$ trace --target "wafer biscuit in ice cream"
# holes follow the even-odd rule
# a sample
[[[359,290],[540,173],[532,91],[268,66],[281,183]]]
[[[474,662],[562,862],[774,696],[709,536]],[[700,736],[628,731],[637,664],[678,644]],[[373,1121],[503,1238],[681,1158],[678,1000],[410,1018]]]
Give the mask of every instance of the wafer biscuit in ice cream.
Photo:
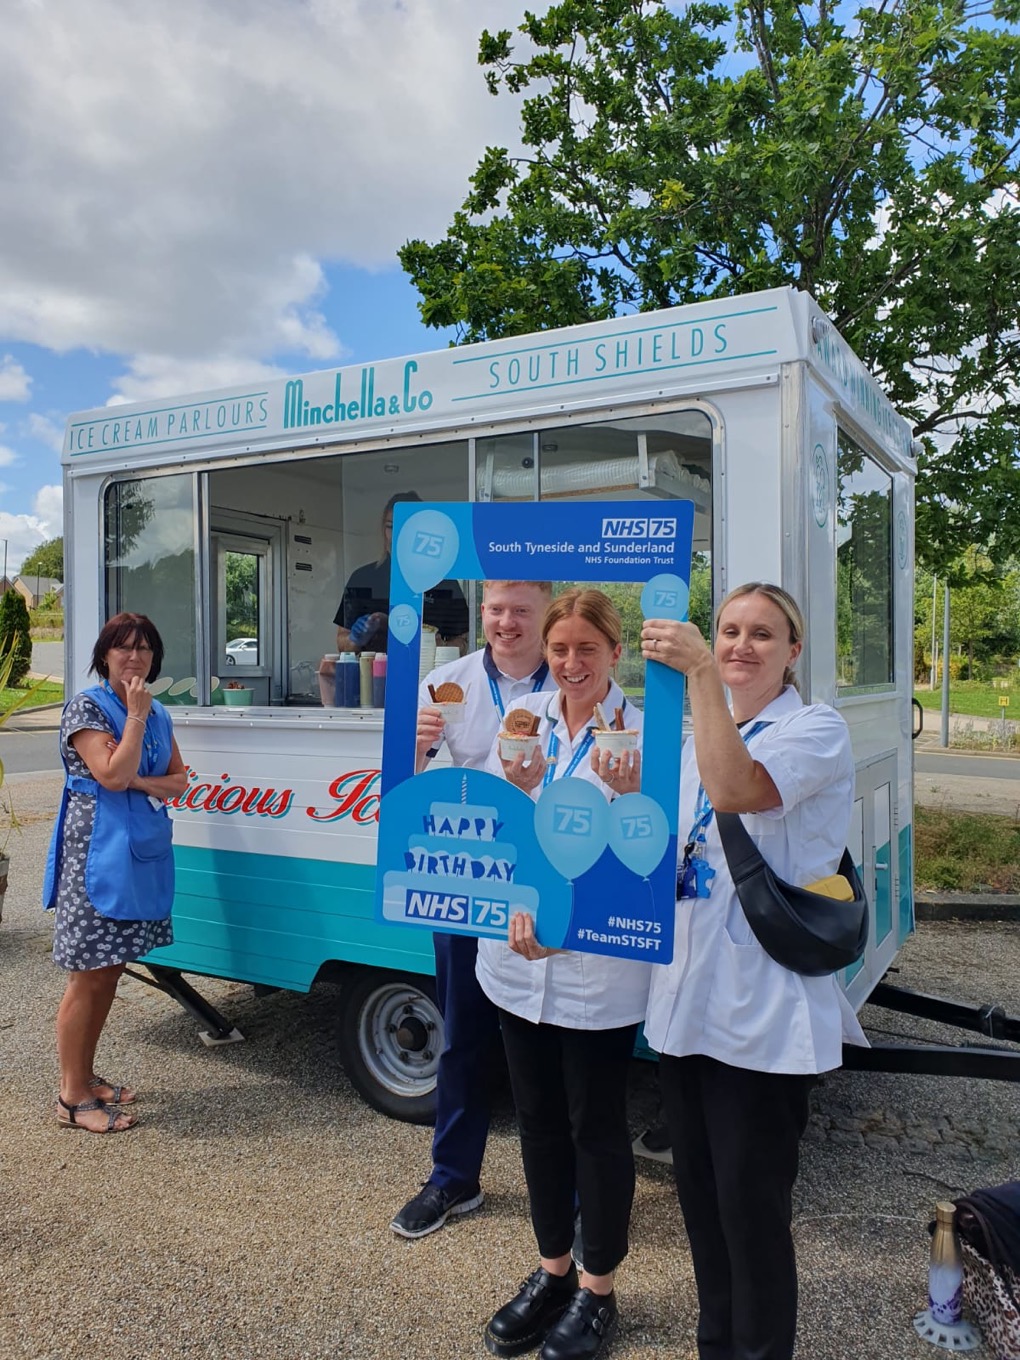
[[[465,692],[460,685],[454,682],[445,682],[436,687],[429,686],[434,705],[439,710],[445,722],[457,722],[462,721],[466,713]]]
[[[509,735],[527,736],[536,734],[538,730],[538,716],[525,709],[513,709],[505,715],[503,727],[505,733]]]
[[[463,689],[454,682],[445,682],[434,688],[434,697],[437,703],[463,703],[465,697]]]

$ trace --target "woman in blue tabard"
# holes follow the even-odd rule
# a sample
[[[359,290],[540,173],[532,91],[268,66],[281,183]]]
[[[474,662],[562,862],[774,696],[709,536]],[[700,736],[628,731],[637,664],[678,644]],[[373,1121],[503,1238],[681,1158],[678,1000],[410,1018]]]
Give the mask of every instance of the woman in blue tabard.
[[[609,1341],[618,1323],[613,1275],[628,1251],[628,1227],[634,1188],[634,1167],[626,1109],[626,1082],[638,1024],[644,1015],[651,965],[597,954],[549,950],[537,943],[530,915],[518,912],[511,920],[508,943],[480,940],[476,973],[483,992],[497,1005],[515,1102],[539,1264],[515,1296],[490,1319],[483,1339],[490,1354],[513,1357],[541,1345],[541,1360],[592,1360]],[[610,716],[620,709],[626,728],[641,731],[642,715],[625,697],[611,674],[621,652],[621,618],[610,600],[600,590],[574,590],[556,596],[546,611],[542,627],[543,647],[557,692],[524,695],[513,704],[538,716],[542,747],[529,762],[500,760],[498,740],[487,766],[536,799],[552,781],[580,777],[598,786],[608,800],[640,789],[640,752],[613,758],[595,747],[592,734],[596,703]],[[581,1249],[572,1253],[575,1225],[575,1187],[581,1222]]]
[[[65,707],[60,727],[60,748],[66,774],[64,793],[51,844],[44,887],[44,906],[55,911],[54,961],[67,972],[66,989],[57,1014],[57,1043],[60,1071],[57,1117],[60,1125],[97,1133],[121,1132],[135,1126],[137,1119],[115,1107],[135,1102],[133,1090],[107,1081],[95,1072],[95,1052],[125,964],[173,940],[170,919],[174,885],[170,819],[164,802],[186,789],[186,770],[166,711],[145,688],[159,673],[165,648],[155,627],[145,615],[120,612],[105,625],[95,645],[90,669],[101,682],[73,697]]]

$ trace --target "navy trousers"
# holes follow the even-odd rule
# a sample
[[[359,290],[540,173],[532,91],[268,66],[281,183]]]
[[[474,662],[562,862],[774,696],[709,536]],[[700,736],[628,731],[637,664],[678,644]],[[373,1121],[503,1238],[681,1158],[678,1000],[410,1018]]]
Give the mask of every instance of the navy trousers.
[[[499,1038],[498,1012],[478,984],[475,973],[477,938],[436,933],[433,937],[436,966],[437,999],[445,1025],[445,1046],[439,1061],[437,1080],[437,1115],[432,1149],[433,1169],[430,1180],[444,1190],[474,1192],[478,1186],[490,1121],[490,1092],[493,1049]]]

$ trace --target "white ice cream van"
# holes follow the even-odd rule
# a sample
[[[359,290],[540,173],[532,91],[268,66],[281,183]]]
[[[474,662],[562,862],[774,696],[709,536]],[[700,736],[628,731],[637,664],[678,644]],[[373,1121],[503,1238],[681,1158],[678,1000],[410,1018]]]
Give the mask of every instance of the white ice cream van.
[[[332,707],[337,606],[353,569],[380,559],[380,511],[394,492],[416,491],[424,501],[515,501],[526,527],[529,502],[570,497],[620,502],[621,513],[641,517],[678,498],[695,506],[696,573],[709,574],[712,601],[747,578],[778,581],[803,603],[809,627],[800,673],[811,698],[836,705],[851,729],[858,784],[850,844],[873,903],[867,955],[843,980],[856,1006],[870,997],[912,926],[912,812],[913,456],[909,428],[818,306],[803,292],[781,289],[466,347],[72,416],[64,446],[68,686],[85,685],[91,647],[104,619],[125,608],[150,614],[168,645],[161,686],[189,772],[189,788],[173,808],[177,873],[173,946],[148,957],[159,983],[206,1020],[215,1038],[232,1029],[180,975],[207,975],[305,992],[324,976],[341,979],[343,1055],[351,1080],[376,1107],[403,1118],[428,1120],[443,1029],[431,993],[429,936],[375,922],[373,901],[383,716],[370,684],[364,706]],[[479,586],[465,582],[474,646]]]

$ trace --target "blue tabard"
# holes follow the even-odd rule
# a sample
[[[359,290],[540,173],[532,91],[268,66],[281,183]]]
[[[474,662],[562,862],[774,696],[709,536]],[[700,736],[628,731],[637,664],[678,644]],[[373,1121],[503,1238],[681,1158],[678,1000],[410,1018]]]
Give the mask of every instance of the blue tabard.
[[[99,915],[120,920],[162,920],[170,916],[174,891],[174,867],[172,851],[172,823],[164,803],[136,790],[114,791],[103,788],[95,779],[69,774],[65,757],[65,787],[47,859],[42,904],[50,910],[54,905],[69,791],[94,794],[96,803],[92,834],[87,853],[84,887],[89,900]],[[147,719],[138,773],[143,776],[159,776],[166,773],[173,752],[172,722],[165,708],[154,699]],[[121,741],[127,718],[126,707],[105,682],[82,692],[110,719],[116,741]]]

